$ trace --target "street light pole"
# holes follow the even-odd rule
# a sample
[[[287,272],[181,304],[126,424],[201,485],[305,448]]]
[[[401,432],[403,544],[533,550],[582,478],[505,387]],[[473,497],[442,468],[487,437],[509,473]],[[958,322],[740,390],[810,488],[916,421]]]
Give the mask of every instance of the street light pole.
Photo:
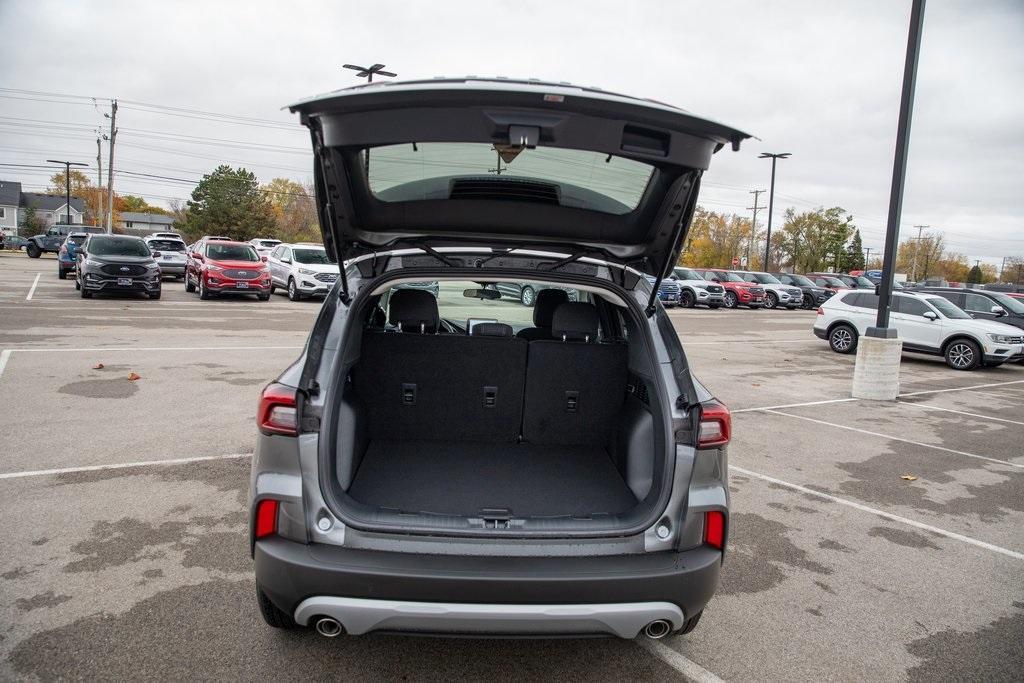
[[[762,265],[762,270],[770,272],[770,245],[773,214],[773,207],[776,167],[776,163],[778,159],[785,159],[790,157],[792,153],[761,153],[758,158],[772,158],[771,177],[769,195],[768,218],[765,255],[764,263]]]
[[[61,164],[65,166],[66,194],[66,224],[72,224],[71,218],[70,191],[70,168],[72,165],[77,166],[86,167],[88,164],[78,162],[55,160],[46,160],[49,163]]]

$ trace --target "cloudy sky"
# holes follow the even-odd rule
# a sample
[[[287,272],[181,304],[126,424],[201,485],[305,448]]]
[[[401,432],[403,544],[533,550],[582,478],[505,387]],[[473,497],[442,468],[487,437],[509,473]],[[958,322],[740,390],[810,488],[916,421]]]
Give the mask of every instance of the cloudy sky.
[[[195,180],[221,162],[247,166],[264,181],[276,176],[309,179],[308,136],[283,106],[298,99],[357,82],[341,64],[382,62],[405,78],[471,74],[519,76],[568,81],[658,99],[739,127],[756,136],[740,153],[719,152],[706,178],[702,203],[712,209],[749,215],[752,189],[768,188],[769,162],[755,158],[761,151],[792,152],[793,158],[780,163],[776,189],[776,221],[787,207],[841,206],[852,212],[869,248],[883,245],[910,0],[788,1],[633,1],[376,2],[117,2],[0,0],[0,104],[0,177],[40,188],[47,183],[47,170],[13,167],[59,157],[87,162],[95,175],[96,132],[111,97],[119,98],[116,190],[160,203],[189,196],[190,184],[155,177]],[[902,227],[903,235],[916,235],[918,223],[943,232],[950,247],[970,257],[998,264],[1005,255],[1024,255],[1024,223],[1020,198],[1024,182],[1024,1],[932,0],[927,9]]]

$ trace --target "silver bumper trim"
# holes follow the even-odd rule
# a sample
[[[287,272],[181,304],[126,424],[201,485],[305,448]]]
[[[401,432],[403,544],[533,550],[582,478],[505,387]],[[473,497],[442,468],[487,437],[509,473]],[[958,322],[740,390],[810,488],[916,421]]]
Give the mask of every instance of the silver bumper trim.
[[[668,602],[524,605],[506,604],[445,603],[381,600],[324,596],[306,598],[296,609],[294,619],[300,625],[311,625],[311,618],[329,616],[340,622],[348,634],[357,635],[379,630],[435,633],[509,635],[563,635],[606,634],[628,639],[635,638],[647,624],[657,620],[670,621],[673,632],[682,627],[684,620],[683,611],[677,606]]]

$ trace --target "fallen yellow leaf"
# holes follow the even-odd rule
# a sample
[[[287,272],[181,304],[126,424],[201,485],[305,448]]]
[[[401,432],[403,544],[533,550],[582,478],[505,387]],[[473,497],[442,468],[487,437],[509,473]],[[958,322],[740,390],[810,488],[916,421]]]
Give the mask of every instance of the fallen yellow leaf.
[[[128,376],[128,380],[133,381],[135,381],[141,379],[140,375],[136,374],[135,372],[131,372]]]
[[[103,363],[97,363],[91,367],[93,368],[91,369],[102,369],[105,367]]]
[[[905,475],[901,475],[901,479],[908,481],[914,481],[918,479],[918,477],[914,475],[906,474]]]

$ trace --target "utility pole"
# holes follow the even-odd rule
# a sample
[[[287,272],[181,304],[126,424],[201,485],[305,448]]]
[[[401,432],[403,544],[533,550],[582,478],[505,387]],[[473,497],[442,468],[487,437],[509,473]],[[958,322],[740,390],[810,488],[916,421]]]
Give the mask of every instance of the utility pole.
[[[48,163],[61,164],[65,165],[66,204],[66,219],[65,223],[69,225],[72,224],[70,198],[70,168],[72,165],[76,166],[87,167],[86,163],[47,159]]]
[[[923,229],[930,228],[930,225],[914,225],[918,230],[918,236],[916,239],[917,243],[914,251],[913,268],[913,281],[918,281],[917,274],[918,255],[921,247],[922,233]]]
[[[109,117],[111,121],[109,139],[108,181],[107,188],[107,204],[108,208],[106,224],[106,233],[112,234],[112,219],[114,211],[113,183],[114,161],[114,149],[117,131],[116,124],[117,100],[113,99],[111,105],[111,113]]]
[[[759,209],[768,208],[763,206],[759,206],[759,196],[766,190],[754,190],[748,192],[754,195],[754,206],[746,208],[753,211],[753,215],[751,229],[751,233],[747,249],[747,267],[751,267],[751,254],[753,244],[756,238],[757,218],[757,213]]]
[[[102,225],[105,222],[103,188],[102,165],[102,159],[101,140],[102,134],[97,129],[97,154],[96,158],[97,162],[98,178],[97,190],[99,211],[97,219],[98,224]]]
[[[768,212],[768,219],[765,254],[765,259],[762,265],[764,271],[770,271],[770,245],[773,214],[773,207],[776,167],[776,163],[778,159],[785,159],[790,157],[792,153],[761,153],[758,158],[771,158],[772,162]]]
[[[1003,281],[1003,275],[1005,268],[1007,257],[1004,255],[999,271],[998,281]]]
[[[865,252],[864,256],[865,266],[864,265],[866,271],[867,267],[870,258],[870,254],[873,248],[869,247],[864,247],[863,250]]]

